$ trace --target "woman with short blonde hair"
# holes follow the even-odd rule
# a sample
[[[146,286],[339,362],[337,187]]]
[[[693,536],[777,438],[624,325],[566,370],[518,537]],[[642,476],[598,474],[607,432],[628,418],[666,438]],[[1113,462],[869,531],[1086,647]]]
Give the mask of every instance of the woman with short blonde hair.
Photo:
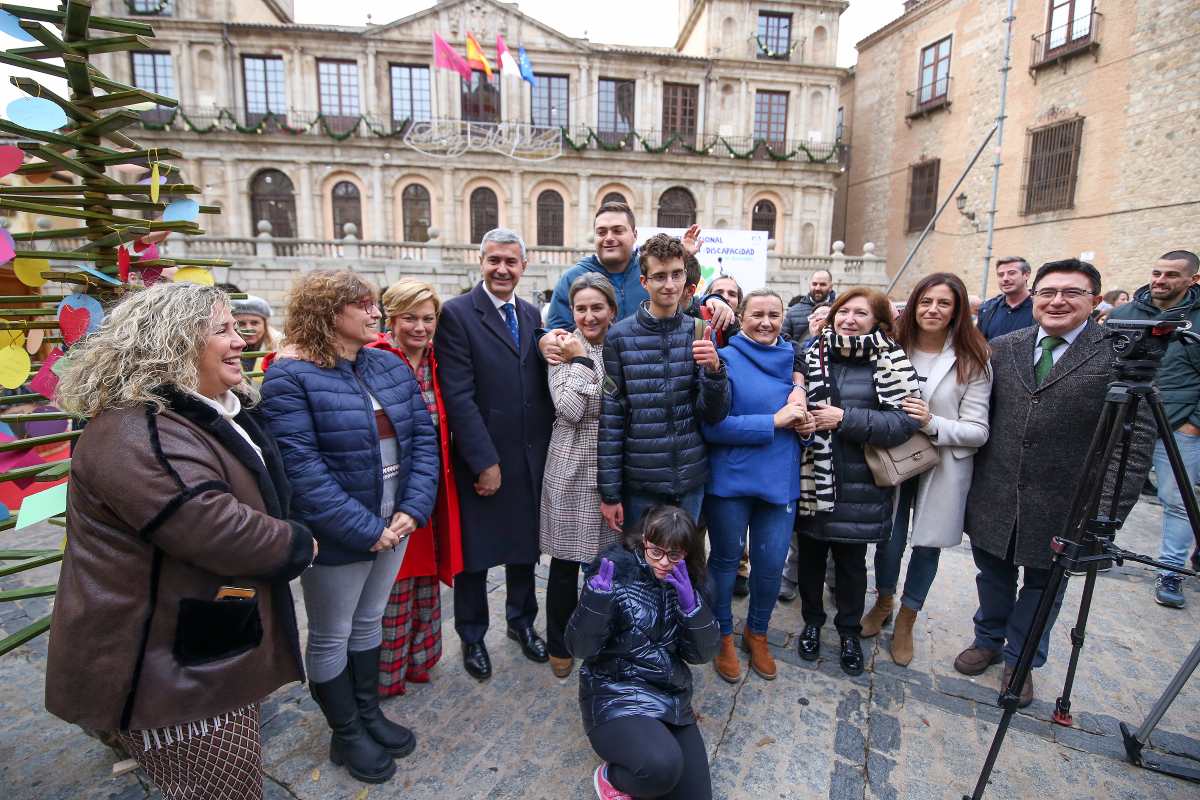
[[[229,797],[261,798],[263,777],[259,714],[261,700],[279,687],[304,677],[289,581],[306,569],[315,554],[314,537],[302,523],[289,522],[288,487],[276,443],[245,410],[257,393],[243,378],[240,357],[244,348],[226,295],[216,288],[184,283],[163,283],[124,297],[98,330],[73,347],[58,387],[58,405],[73,415],[90,418],[73,452],[67,506],[71,527],[54,606],[46,674],[46,707],[55,716],[93,730],[113,733],[169,800],[222,800]]]
[[[432,342],[442,304],[434,286],[412,278],[401,278],[383,293],[383,307],[390,331],[368,346],[385,350],[399,357],[411,370],[420,387],[424,402],[439,436],[440,471],[437,499],[429,523],[412,534],[405,557],[393,586],[383,618],[383,640],[380,656],[380,694],[384,696],[404,694],[406,681],[421,683],[430,681],[430,671],[441,658],[442,648],[439,580],[452,587],[454,575],[463,569],[457,488],[452,475],[449,431]]]

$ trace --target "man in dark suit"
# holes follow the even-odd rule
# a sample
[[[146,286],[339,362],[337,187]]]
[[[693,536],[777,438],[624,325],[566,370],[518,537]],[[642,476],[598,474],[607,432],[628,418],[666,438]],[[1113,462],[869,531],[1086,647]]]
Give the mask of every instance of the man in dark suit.
[[[538,557],[538,518],[542,479],[554,416],[545,367],[534,343],[534,332],[541,324],[539,309],[516,296],[516,288],[527,264],[525,246],[519,235],[504,228],[487,232],[481,241],[481,282],[468,293],[445,301],[435,339],[443,395],[453,440],[453,466],[460,499],[464,569],[454,580],[454,625],[463,643],[463,660],[468,673],[481,681],[491,676],[491,662],[483,640],[488,627],[487,569],[505,564],[507,635],[520,643],[525,656],[536,662],[548,661],[544,642],[533,627],[537,612],[533,569]]]
[[[1071,259],[1044,264],[1035,276],[1033,314],[1036,325],[992,340],[991,366],[994,376],[991,400],[989,442],[976,454],[965,525],[978,571],[974,643],[957,657],[953,665],[962,674],[977,675],[1002,660],[1005,665],[1002,686],[1007,684],[1030,629],[1033,615],[1049,579],[1052,538],[1063,533],[1076,489],[1086,470],[1084,461],[1101,414],[1114,356],[1101,327],[1088,319],[1100,299],[1100,275],[1092,265]],[[1118,517],[1122,521],[1135,503],[1149,466],[1155,432],[1148,406],[1143,406],[1137,421],[1128,471],[1122,484]],[[1038,668],[1046,662],[1050,632],[1061,604],[1060,592],[1032,664]],[[1032,678],[1021,689],[1019,706],[1024,707],[1033,700]],[[1112,469],[1105,477],[1106,496],[1114,490],[1115,478]],[[1019,571],[1023,571],[1020,593],[1016,592]]]

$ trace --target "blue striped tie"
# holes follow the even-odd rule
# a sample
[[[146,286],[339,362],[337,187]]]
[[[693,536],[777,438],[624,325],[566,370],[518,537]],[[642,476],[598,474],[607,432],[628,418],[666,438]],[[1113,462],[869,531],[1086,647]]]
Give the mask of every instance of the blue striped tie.
[[[514,306],[511,302],[506,302],[501,307],[504,313],[506,323],[514,343],[519,347],[519,336],[518,323]]]

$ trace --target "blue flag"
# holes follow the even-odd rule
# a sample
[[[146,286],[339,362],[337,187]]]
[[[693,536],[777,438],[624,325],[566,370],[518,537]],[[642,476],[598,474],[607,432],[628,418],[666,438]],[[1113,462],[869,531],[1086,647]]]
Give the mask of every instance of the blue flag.
[[[537,80],[534,74],[532,64],[524,48],[520,46],[519,51],[518,65],[522,79],[528,82],[535,88],[537,84]]]

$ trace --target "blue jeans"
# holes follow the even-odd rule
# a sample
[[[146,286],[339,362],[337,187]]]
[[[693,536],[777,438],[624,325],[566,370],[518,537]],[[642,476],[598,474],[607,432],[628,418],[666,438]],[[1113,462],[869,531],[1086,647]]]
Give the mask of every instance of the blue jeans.
[[[1013,563],[1011,548],[1008,559],[1001,559],[974,546],[972,552],[978,571],[976,580],[979,606],[974,618],[975,634],[974,646],[1002,652],[1007,667],[1015,666],[1030,629],[1036,609],[1049,579],[1050,569],[1017,566]],[[1038,669],[1047,661],[1050,634],[1058,615],[1067,584],[1063,579],[1031,666]],[[1017,589],[1018,569],[1023,570],[1022,584],[1018,595]]]
[[[1189,554],[1195,543],[1195,539],[1189,523],[1180,490],[1175,481],[1163,443],[1157,442],[1154,450],[1153,463],[1157,480],[1157,495],[1163,507],[1163,529],[1159,561],[1185,567]],[[1192,491],[1192,486],[1200,469],[1200,437],[1175,431],[1174,438],[1182,457],[1189,481],[1188,491]],[[1163,575],[1176,574],[1164,571]]]
[[[766,633],[780,588],[782,570],[790,544],[796,508],[795,503],[773,504],[751,497],[730,498],[708,495],[703,504],[711,547],[708,564],[708,570],[713,589],[713,610],[723,636],[732,633],[732,590],[748,532],[750,545],[750,589],[747,628],[756,633]]]
[[[681,508],[692,518],[693,522],[698,522],[704,495],[704,488],[701,486],[681,496],[673,497],[625,490],[623,494],[624,528],[628,529],[639,522],[646,512],[655,505],[666,504],[675,505]]]
[[[898,504],[889,541],[876,545],[874,560],[877,589],[880,595],[894,595],[897,587],[901,565],[910,527],[910,515],[915,501],[919,477],[914,477],[902,484],[900,488]],[[911,553],[901,602],[904,607],[917,611],[922,608],[936,574],[940,557],[941,548],[913,546]]]

